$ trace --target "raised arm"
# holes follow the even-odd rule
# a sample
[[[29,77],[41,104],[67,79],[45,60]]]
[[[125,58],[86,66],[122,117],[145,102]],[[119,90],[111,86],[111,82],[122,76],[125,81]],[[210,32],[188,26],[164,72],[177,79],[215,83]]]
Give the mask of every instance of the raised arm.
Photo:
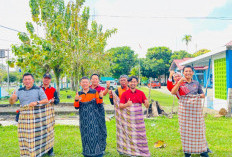
[[[176,95],[182,82],[186,81],[186,78],[182,77],[176,84],[172,89],[171,92],[173,95]]]
[[[104,96],[109,92],[110,85],[110,81],[106,81],[106,84],[107,86],[103,93],[103,97]]]

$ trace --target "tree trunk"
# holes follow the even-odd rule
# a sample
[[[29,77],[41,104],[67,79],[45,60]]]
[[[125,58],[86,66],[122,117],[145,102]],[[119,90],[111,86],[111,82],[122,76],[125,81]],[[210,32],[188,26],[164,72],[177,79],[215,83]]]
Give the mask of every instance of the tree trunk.
[[[60,71],[59,67],[56,67],[53,69],[56,80],[56,85],[57,83],[56,88],[57,91],[59,97],[60,94],[60,87],[59,83],[60,75]]]
[[[73,73],[70,78],[70,79],[71,88],[70,86],[71,90],[75,90],[74,79]]]
[[[56,88],[58,96],[60,96],[60,89],[59,85],[60,87],[59,82],[59,75],[56,75],[56,73],[55,73],[56,81],[56,85],[57,83]]]
[[[75,91],[79,91],[79,78],[77,74],[75,77]]]
[[[85,76],[85,71],[83,66],[82,65],[81,70],[82,77]]]

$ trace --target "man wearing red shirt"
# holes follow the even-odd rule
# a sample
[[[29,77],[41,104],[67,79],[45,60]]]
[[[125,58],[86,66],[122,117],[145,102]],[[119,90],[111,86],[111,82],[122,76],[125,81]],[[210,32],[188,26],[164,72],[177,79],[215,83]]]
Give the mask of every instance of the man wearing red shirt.
[[[51,75],[48,73],[47,73],[43,75],[43,83],[41,87],[44,91],[49,101],[50,102],[55,104],[56,105],[58,104],[60,100],[59,99],[58,94],[55,88],[54,88],[50,86],[51,80]]]
[[[48,73],[47,73],[43,75],[43,83],[41,87],[44,91],[46,95],[49,102],[49,103],[57,105],[59,102],[60,101],[57,93],[56,89],[50,86],[51,78],[52,78],[50,74]],[[48,152],[49,157],[50,156],[54,156],[54,152],[52,147]],[[55,119],[54,106],[53,108],[53,112],[52,116],[54,117],[53,119],[54,121],[54,125],[55,123]]]
[[[144,104],[147,109],[149,106],[149,102],[146,97],[144,93],[136,88],[136,87],[138,83],[138,78],[135,76],[131,76],[128,80],[130,89],[124,92],[121,97],[119,106],[117,112],[119,114],[117,117],[117,151],[121,154],[128,156],[137,156],[150,157],[150,154],[147,141],[145,125],[144,120],[142,107],[142,103]]]
[[[99,85],[99,83],[100,79],[98,74],[92,74],[90,78],[92,84],[91,84],[90,88],[95,89],[99,94],[102,90],[103,92],[103,96],[104,96],[108,93],[110,86],[110,82],[108,81],[106,82],[107,86],[106,90],[104,87],[103,87]]]

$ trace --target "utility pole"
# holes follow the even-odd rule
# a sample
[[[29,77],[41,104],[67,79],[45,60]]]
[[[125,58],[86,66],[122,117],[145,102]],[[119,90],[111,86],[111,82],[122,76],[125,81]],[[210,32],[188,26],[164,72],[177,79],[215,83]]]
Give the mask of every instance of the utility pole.
[[[7,88],[9,92],[9,64],[7,62]],[[9,61],[9,49],[5,50],[7,51],[7,61]]]
[[[140,74],[140,67],[141,69],[140,62],[140,57],[139,60],[139,87],[141,87],[141,83]],[[139,45],[139,46],[142,52],[142,48],[140,44]],[[139,58],[139,54],[138,52],[138,56]]]

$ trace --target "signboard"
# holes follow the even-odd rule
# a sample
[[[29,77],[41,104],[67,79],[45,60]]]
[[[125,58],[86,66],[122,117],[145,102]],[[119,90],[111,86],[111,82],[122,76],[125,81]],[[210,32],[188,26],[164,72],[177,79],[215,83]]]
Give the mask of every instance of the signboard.
[[[5,58],[5,49],[0,49],[0,58]]]

